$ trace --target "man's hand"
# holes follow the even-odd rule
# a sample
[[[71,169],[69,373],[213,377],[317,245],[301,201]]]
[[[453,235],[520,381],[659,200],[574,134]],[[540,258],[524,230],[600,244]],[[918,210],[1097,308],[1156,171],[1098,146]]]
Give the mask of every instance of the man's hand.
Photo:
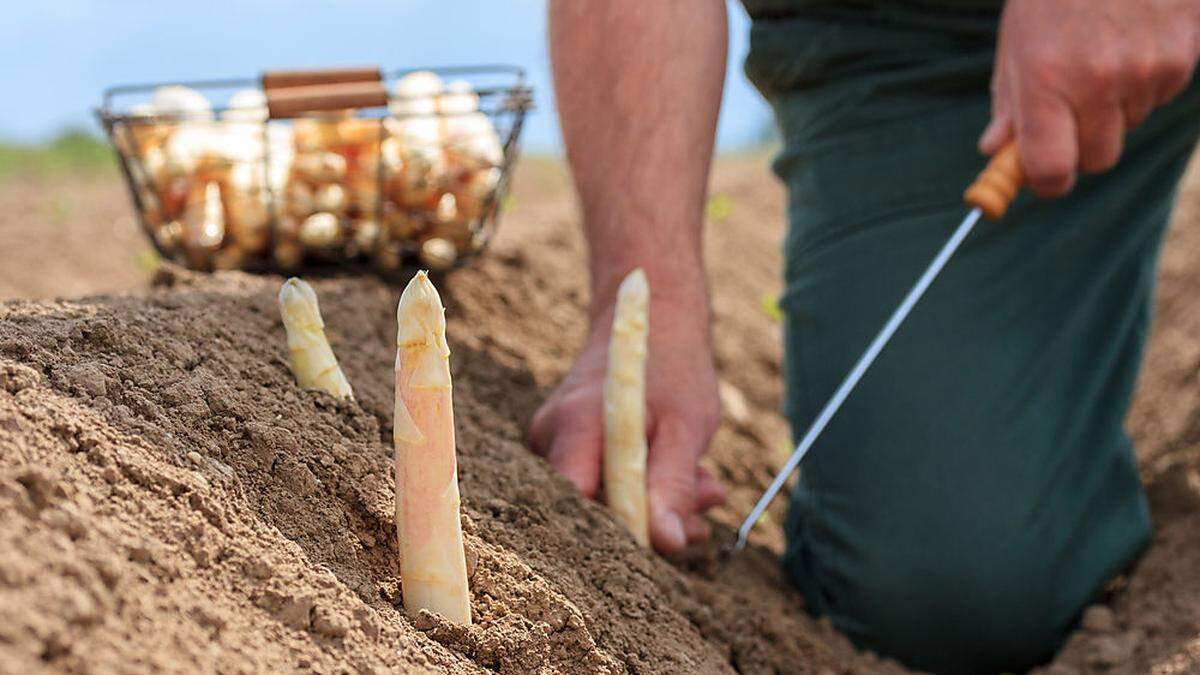
[[[993,117],[979,144],[982,151],[990,156],[1015,136],[1030,189],[1041,197],[1061,196],[1071,189],[1078,171],[1101,172],[1114,166],[1120,156],[1125,132],[1142,122],[1151,111],[1180,93],[1189,83],[1200,49],[1200,3],[1196,0],[1008,0],[1002,18],[992,86]]]
[[[647,474],[651,541],[660,551],[673,552],[708,538],[710,526],[699,516],[703,511],[725,501],[725,489],[697,464],[720,420],[716,375],[708,339],[706,306],[678,311],[652,301],[647,366],[647,435],[649,444]],[[530,433],[530,445],[589,497],[596,498],[601,490],[603,439],[603,382],[607,363],[608,333],[612,312],[606,312],[608,323],[598,318],[586,346],[571,372],[533,418]]]
[[[580,200],[582,221],[588,244],[591,298],[589,339],[570,374],[533,420],[530,443],[585,493],[594,497],[600,489],[603,436],[602,394],[613,308],[619,282],[635,267],[645,270],[650,288],[647,376],[648,491],[651,541],[658,550],[669,553],[707,537],[708,527],[698,514],[724,499],[722,488],[697,465],[718,422],[719,406],[711,346],[709,306],[701,243],[707,183],[725,68],[727,29],[725,0],[607,0],[603,2],[549,1],[549,34],[556,96],[567,156]]]

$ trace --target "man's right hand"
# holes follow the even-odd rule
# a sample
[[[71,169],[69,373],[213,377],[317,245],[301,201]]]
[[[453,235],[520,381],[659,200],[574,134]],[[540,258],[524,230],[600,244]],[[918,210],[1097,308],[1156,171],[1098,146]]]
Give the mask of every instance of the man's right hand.
[[[700,513],[725,501],[725,488],[697,464],[720,420],[720,405],[707,325],[707,307],[683,310],[652,301],[646,376],[648,457],[647,474],[651,541],[657,550],[670,554],[709,537],[709,526]],[[533,418],[530,431],[530,445],[589,497],[596,498],[601,490],[603,443],[603,384],[607,363],[611,311],[597,317],[585,347],[569,374]]]
[[[530,444],[590,497],[602,491],[603,387],[617,286],[632,269],[643,268],[650,286],[649,325],[646,383],[650,539],[657,549],[668,554],[707,537],[708,527],[699,513],[724,500],[723,489],[697,465],[719,421],[719,403],[711,343],[710,314],[701,243],[705,201],[727,52],[726,6],[724,0],[609,0],[594,3],[554,0],[548,2],[550,42],[556,97],[566,152],[580,200],[582,226],[587,237],[592,300],[589,337],[573,369],[532,420]]]

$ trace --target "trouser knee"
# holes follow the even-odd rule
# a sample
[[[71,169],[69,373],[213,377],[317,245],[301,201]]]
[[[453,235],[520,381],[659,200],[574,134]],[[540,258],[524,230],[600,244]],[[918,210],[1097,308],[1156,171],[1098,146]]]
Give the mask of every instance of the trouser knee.
[[[1053,598],[1055,593],[1046,563],[1033,551],[1016,556],[1012,551],[966,551],[955,549],[931,551],[919,558],[908,555],[864,561],[849,577],[844,572],[825,571],[819,600],[837,628],[847,633],[858,645],[900,658],[911,666],[942,673],[981,673],[1025,669],[1049,659],[1066,636],[1076,617]]]

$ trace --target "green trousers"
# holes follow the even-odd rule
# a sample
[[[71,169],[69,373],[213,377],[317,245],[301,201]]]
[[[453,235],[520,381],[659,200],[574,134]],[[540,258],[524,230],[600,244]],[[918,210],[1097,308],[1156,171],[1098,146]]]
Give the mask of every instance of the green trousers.
[[[939,674],[1021,671],[1049,658],[1108,579],[1131,564],[1149,541],[1151,524],[1124,424],[1149,324],[1157,255],[1180,176],[1200,133],[1200,86],[1194,86],[1130,134],[1120,165],[1103,175],[1083,177],[1069,197],[1045,202],[1023,194],[1001,222],[980,222],[802,463],[787,521],[786,568],[814,614],[826,615],[858,644]],[[846,82],[769,92],[785,142],[774,166],[789,192],[785,279],[786,413],[798,438],[965,213],[960,193],[983,166],[975,141],[990,117],[985,77],[960,79],[957,86],[921,92],[901,87],[867,87],[851,76]]]

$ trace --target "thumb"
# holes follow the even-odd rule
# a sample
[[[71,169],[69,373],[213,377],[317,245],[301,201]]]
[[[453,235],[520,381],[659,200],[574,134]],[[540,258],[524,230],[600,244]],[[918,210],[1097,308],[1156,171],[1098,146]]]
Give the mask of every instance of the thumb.
[[[991,101],[991,120],[978,141],[978,151],[987,156],[991,156],[998,152],[1008,141],[1015,137],[1012,109],[1011,79],[1003,36],[1001,36],[1001,44],[995,57],[993,77],[990,85]]]
[[[678,552],[687,545],[688,537],[685,525],[695,513],[697,478],[697,460],[704,448],[705,439],[676,420],[669,418],[657,423],[650,443],[647,472],[651,540],[657,550],[668,554]]]
[[[546,458],[555,470],[570,480],[582,494],[590,498],[595,498],[599,488],[602,457],[602,430],[577,419],[567,421],[558,427],[552,440]]]
[[[593,409],[598,407],[587,396],[572,395],[560,398],[555,396],[534,414],[527,436],[527,441],[533,451],[545,457],[555,470],[566,477],[586,496],[595,498],[599,487],[603,432],[600,419]]]
[[[979,140],[979,149],[982,154],[992,156],[1002,148],[1013,136],[1013,127],[1011,119],[1006,112],[994,115]]]

